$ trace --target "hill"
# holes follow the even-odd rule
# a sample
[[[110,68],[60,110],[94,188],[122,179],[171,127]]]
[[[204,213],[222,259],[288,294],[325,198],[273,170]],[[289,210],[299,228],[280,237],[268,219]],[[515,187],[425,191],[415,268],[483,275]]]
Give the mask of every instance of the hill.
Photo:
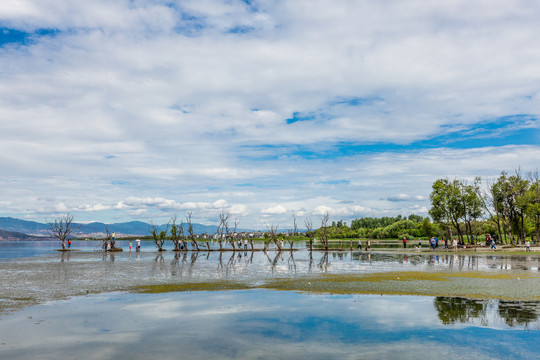
[[[55,238],[47,237],[41,237],[24,234],[23,233],[10,231],[0,230],[0,241],[35,241],[48,240],[52,240]]]
[[[78,228],[73,234],[78,237],[103,237],[106,232],[106,226],[111,233],[115,232],[118,237],[123,236],[145,236],[150,234],[149,230],[150,224],[138,221],[107,224],[99,222],[93,222],[86,224],[77,223]],[[8,217],[0,217],[0,229],[9,232],[16,232],[25,235],[42,236],[49,237],[50,233],[48,224],[24,220]],[[205,233],[215,233],[217,227],[213,225],[205,225],[194,223],[193,228],[194,232],[198,234]],[[167,224],[156,226],[160,231],[166,229]],[[187,225],[184,223],[184,230],[187,234]]]

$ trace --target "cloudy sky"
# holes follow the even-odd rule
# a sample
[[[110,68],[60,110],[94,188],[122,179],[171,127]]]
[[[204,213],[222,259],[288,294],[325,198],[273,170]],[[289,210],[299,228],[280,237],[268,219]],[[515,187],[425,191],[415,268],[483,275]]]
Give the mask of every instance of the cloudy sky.
[[[194,221],[213,225],[221,211],[229,211],[245,227],[264,229],[268,223],[290,228],[295,213],[301,225],[307,216],[315,223],[327,211],[333,220],[415,213],[426,216],[432,182],[441,177],[471,179],[475,176],[494,177],[504,170],[539,168],[540,54],[540,3],[521,0],[470,1],[372,0],[3,0],[0,6],[0,215],[40,221],[69,212],[76,220],[114,222],[136,220],[161,222],[192,210]]]

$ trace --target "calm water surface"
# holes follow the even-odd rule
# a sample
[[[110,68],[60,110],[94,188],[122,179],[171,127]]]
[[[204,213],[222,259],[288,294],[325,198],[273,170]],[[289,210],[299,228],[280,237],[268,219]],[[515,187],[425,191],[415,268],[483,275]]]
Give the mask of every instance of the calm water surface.
[[[346,295],[313,295],[291,292],[259,290],[136,295],[121,293],[110,293],[79,297],[32,307],[0,319],[0,357],[7,359],[229,359],[398,359],[438,358],[449,359],[536,359],[540,353],[539,321],[531,316],[534,311],[518,316],[510,311],[511,306],[497,301],[474,302],[457,299],[460,303],[452,305],[456,299],[409,296]]]
[[[540,357],[539,302],[482,301],[448,297],[355,295],[318,295],[288,291],[261,290],[138,294],[108,291],[118,289],[121,284],[140,285],[180,281],[247,280],[255,282],[278,277],[292,277],[320,273],[365,273],[408,270],[427,271],[449,271],[538,272],[540,260],[537,256],[473,256],[350,252],[313,253],[312,260],[306,251],[279,253],[274,252],[200,253],[175,254],[169,251],[158,255],[151,243],[145,242],[141,253],[95,253],[98,242],[74,242],[73,247],[82,251],[64,254],[54,251],[58,243],[0,243],[0,301],[34,295],[41,305],[28,306],[0,317],[0,359],[215,359],[412,359],[431,357],[449,359],[536,359]],[[89,290],[102,293],[84,295]],[[119,246],[127,248],[121,241]]]

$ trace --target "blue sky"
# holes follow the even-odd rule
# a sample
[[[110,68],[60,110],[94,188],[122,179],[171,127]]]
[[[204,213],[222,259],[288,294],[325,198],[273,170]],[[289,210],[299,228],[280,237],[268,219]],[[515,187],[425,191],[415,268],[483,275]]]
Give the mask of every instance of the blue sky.
[[[431,184],[440,177],[472,179],[476,176],[491,178],[503,171],[538,169],[540,61],[539,19],[540,5],[528,4],[525,9],[520,1],[473,2],[450,0],[441,4],[423,1],[353,1],[347,0],[243,1],[239,0],[131,1],[16,0],[0,4],[0,166],[0,215],[41,221],[70,211],[77,220],[110,222],[136,220],[160,222],[191,211],[196,222],[215,224],[221,211],[229,211],[245,227],[264,229],[270,224],[291,227],[293,213],[301,224],[307,217],[316,222],[327,211],[333,220],[349,220],[364,216],[427,214]]]

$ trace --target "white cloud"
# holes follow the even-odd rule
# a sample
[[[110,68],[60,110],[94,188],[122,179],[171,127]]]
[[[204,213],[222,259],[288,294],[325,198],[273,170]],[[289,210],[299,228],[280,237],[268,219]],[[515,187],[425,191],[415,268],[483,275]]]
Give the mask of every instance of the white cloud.
[[[90,205],[88,204],[83,204],[78,207],[77,210],[82,211],[90,212],[101,211],[105,211],[111,209],[111,206],[109,206],[101,204]]]
[[[314,208],[312,214],[315,215],[319,215],[323,216],[327,214],[333,217],[340,216],[348,217],[355,216],[359,217],[367,214],[371,211],[370,209],[362,206],[357,205],[341,207],[337,207],[335,208],[324,205],[321,205]]]
[[[264,214],[268,214],[272,215],[283,214],[287,212],[287,209],[281,205],[277,205],[277,206],[267,208],[262,210],[261,212]]]
[[[0,46],[0,130],[4,139],[0,143],[0,198],[7,204],[4,215],[41,218],[42,214],[72,211],[86,222],[100,215],[102,220],[167,216],[188,211],[210,223],[222,209],[243,216],[259,214],[264,217],[241,220],[256,226],[269,219],[282,225],[293,221],[285,209],[302,209],[297,216],[327,213],[339,217],[402,213],[427,206],[431,183],[438,177],[494,176],[502,170],[535,169],[538,156],[540,57],[539,23],[540,5],[529,3],[526,9],[516,0],[497,3],[456,0],[427,4],[422,1],[309,1],[280,2],[261,0],[252,8],[245,3],[216,0],[171,2],[170,7],[153,2],[95,1],[91,3],[60,0],[0,2],[0,19],[5,27],[31,34],[25,45],[7,43]],[[49,28],[55,32],[43,37],[33,32]],[[468,144],[463,148],[451,149],[457,139]]]
[[[240,215],[245,216],[249,214],[249,212],[247,206],[242,204],[235,204],[231,206],[229,212],[233,215]]]

